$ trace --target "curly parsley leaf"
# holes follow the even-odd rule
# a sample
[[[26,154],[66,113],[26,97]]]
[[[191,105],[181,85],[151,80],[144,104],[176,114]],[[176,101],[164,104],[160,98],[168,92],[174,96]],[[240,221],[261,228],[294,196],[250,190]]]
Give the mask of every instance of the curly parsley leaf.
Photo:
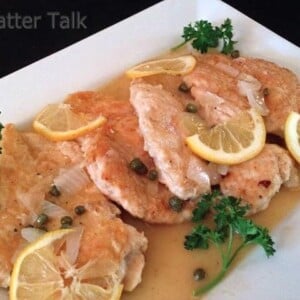
[[[181,37],[185,40],[180,44],[172,49],[174,50],[179,48],[190,41],[193,47],[194,48],[202,53],[206,53],[208,50],[208,48],[214,48],[218,47],[221,40],[222,44],[222,48],[221,52],[225,54],[230,54],[234,50],[234,46],[237,42],[232,40],[233,36],[233,29],[231,21],[228,17],[220,27],[212,25],[209,21],[205,20],[201,20],[194,22],[194,24],[191,23],[184,27],[182,36]]]
[[[226,228],[230,225],[239,217],[244,217],[248,209],[247,205],[246,207],[241,205],[241,200],[231,196],[223,196],[220,202],[216,203],[217,204],[213,207],[216,213],[214,217],[214,220],[216,224],[217,229],[220,230]]]
[[[203,249],[207,249],[209,246],[209,241],[211,234],[211,230],[207,227],[204,225],[200,224],[193,229],[191,234],[186,236],[185,239],[184,245],[185,249],[190,250],[196,249],[198,248]]]
[[[210,22],[204,20],[200,20],[200,21],[195,22],[194,27],[191,23],[186,27],[184,29],[182,37],[187,41],[192,41],[192,47],[198,50],[202,52],[201,53],[207,52],[208,47],[209,48],[214,48],[218,46],[219,42],[219,32],[214,28]]]
[[[267,229],[259,226],[257,226],[251,221],[250,221],[247,227],[247,235],[245,235],[244,239],[247,244],[256,244],[262,246],[267,256],[268,257],[274,255],[275,251],[274,246],[273,248],[274,243],[269,234]]]
[[[237,42],[232,40],[233,36],[233,27],[230,19],[226,19],[219,29],[219,38],[222,40],[223,44],[222,53],[227,54],[232,53],[234,50],[234,46]]]
[[[193,215],[192,220],[194,222],[199,222],[203,220],[203,219],[211,209],[211,208],[213,204],[213,200],[217,198],[218,194],[219,196],[220,194],[219,190],[213,190],[211,194],[205,194],[199,197],[198,201],[197,206],[193,211]]]
[[[190,234],[185,237],[184,247],[188,250],[201,249],[208,249],[211,243],[215,245],[219,251],[222,261],[222,267],[218,275],[206,285],[196,290],[194,295],[200,295],[210,290],[223,279],[234,260],[241,250],[251,244],[260,245],[264,250],[268,258],[275,253],[274,243],[267,229],[257,225],[251,220],[245,217],[249,207],[242,204],[240,199],[230,196],[223,195],[218,191],[214,191],[210,194],[203,195],[200,200],[196,208],[193,212],[193,221],[197,223]],[[209,210],[214,211],[214,222],[216,226],[212,229],[201,223]],[[233,242],[234,235],[240,236],[240,244],[233,248]]]

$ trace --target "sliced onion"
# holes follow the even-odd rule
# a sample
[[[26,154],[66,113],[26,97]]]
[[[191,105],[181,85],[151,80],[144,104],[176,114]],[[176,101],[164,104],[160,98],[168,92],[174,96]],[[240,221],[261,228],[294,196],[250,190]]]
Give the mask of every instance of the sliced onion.
[[[59,176],[54,179],[54,183],[59,189],[62,193],[64,193],[73,194],[77,192],[87,185],[90,181],[90,180],[86,172],[78,165],[75,166],[69,169],[61,169]]]
[[[42,203],[42,211],[47,215],[52,218],[60,218],[64,216],[70,215],[66,210],[59,206],[48,201],[44,200]]]
[[[18,196],[18,201],[20,201],[22,205],[26,208],[32,213],[32,212],[36,212],[39,209],[40,201],[44,196],[45,191],[44,188],[43,184],[37,184],[32,186],[31,186],[28,191],[22,193],[22,195]]]
[[[223,165],[217,164],[210,162],[208,165],[208,170],[212,186],[213,185],[219,184],[220,180],[221,180],[221,176],[226,176],[229,170],[229,166],[227,165]]]
[[[257,91],[260,90],[261,86],[261,84],[256,78],[251,75],[244,73],[240,73],[238,77],[239,80],[244,81],[250,84],[251,84],[252,88]]]
[[[214,185],[219,184],[221,177],[219,172],[218,171],[217,164],[210,162],[209,162],[207,166],[207,172],[210,179],[211,185]]]
[[[80,247],[80,243],[83,232],[83,227],[79,226],[81,227],[76,227],[74,232],[71,233],[66,236],[66,256],[70,264],[74,264],[78,256]]]
[[[237,77],[239,75],[239,71],[233,67],[229,65],[224,63],[218,62],[215,66],[220,70],[229,75],[233,77]]]
[[[210,186],[211,184],[210,177],[207,171],[207,166],[205,162],[201,165],[199,159],[195,157],[192,157],[189,162],[188,164],[186,176],[190,179],[194,181],[199,185],[205,187]]]
[[[259,91],[256,84],[251,82],[240,80],[238,82],[238,86],[240,94],[247,97],[249,103],[251,107],[255,109],[260,115],[264,116],[268,115],[269,111],[265,103],[264,96]]]
[[[35,241],[36,240],[44,234],[45,234],[45,231],[36,228],[30,227],[25,228],[21,229],[21,235],[26,241],[31,242]]]
[[[227,165],[217,165],[217,171],[220,175],[224,176],[227,175],[227,174],[229,170],[229,166]]]
[[[269,114],[269,110],[266,105],[262,94],[261,96],[259,92],[254,92],[248,91],[247,94],[247,96],[250,106],[254,108],[259,114],[263,116],[267,116]]]

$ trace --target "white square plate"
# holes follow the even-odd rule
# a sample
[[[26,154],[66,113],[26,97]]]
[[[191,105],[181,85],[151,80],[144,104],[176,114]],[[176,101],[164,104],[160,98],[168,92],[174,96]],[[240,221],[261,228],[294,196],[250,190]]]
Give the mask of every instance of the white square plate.
[[[22,125],[26,123],[43,107],[48,103],[61,100],[69,93],[79,90],[92,89],[97,87],[136,63],[164,52],[180,42],[180,37],[183,27],[189,23],[199,19],[206,19],[219,25],[227,17],[232,20],[235,32],[235,39],[239,41],[237,46],[243,55],[265,58],[275,62],[300,74],[300,49],[219,0],[166,0],[148,9],[48,57],[7,76],[0,80],[0,99],[1,123],[13,122]],[[259,299],[288,300],[299,299],[300,291],[300,237],[299,233],[300,223],[300,206],[272,232],[278,250],[273,258],[266,259],[262,251],[254,251],[227,276],[225,280],[206,297],[206,299],[239,299],[246,300]]]

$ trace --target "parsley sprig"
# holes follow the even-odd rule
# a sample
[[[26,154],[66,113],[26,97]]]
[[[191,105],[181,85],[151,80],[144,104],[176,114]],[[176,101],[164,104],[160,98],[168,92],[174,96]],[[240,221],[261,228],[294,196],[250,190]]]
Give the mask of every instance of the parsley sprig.
[[[274,254],[275,250],[273,247],[274,243],[269,234],[267,229],[257,225],[251,220],[245,217],[247,210],[250,208],[241,204],[241,200],[231,196],[224,196],[217,189],[210,194],[203,195],[197,205],[197,207],[193,212],[193,222],[197,223],[190,234],[185,237],[184,247],[188,250],[201,249],[208,249],[210,244],[215,245],[219,251],[222,261],[221,269],[217,276],[206,285],[194,291],[195,296],[203,294],[210,290],[222,280],[234,260],[241,250],[250,245],[254,244],[262,246],[267,256],[268,257]],[[212,229],[202,223],[205,216],[210,210],[214,211],[214,217],[215,228]],[[236,247],[233,247],[234,234],[240,236],[241,243]]]
[[[214,26],[206,20],[200,20],[193,23],[195,24],[190,23],[189,25],[184,27],[182,37],[185,40],[180,44],[172,49],[175,50],[179,48],[189,42],[191,43],[194,48],[202,53],[206,53],[208,50],[208,48],[215,48],[219,46],[220,41],[222,41],[222,48],[221,52],[225,54],[229,54],[233,52],[234,46],[237,42],[232,40],[233,36],[233,29],[231,21],[228,17],[220,27]]]

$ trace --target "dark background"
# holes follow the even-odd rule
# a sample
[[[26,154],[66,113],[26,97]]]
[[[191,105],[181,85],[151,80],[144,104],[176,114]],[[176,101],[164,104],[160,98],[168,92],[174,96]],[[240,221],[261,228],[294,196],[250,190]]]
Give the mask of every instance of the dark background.
[[[42,0],[37,1],[31,0],[0,0],[0,15],[5,15],[9,12],[13,13],[17,12],[22,15],[45,15],[47,11],[58,11],[62,14],[70,14],[70,11],[80,11],[81,14],[87,16],[86,23],[87,29],[74,30],[74,29],[65,30],[59,29],[49,30],[49,22],[46,22],[44,17],[38,24],[38,29],[32,30],[0,29],[0,77],[8,74],[35,61],[69,45],[150,6],[161,1],[155,0],[70,0],[72,1]],[[224,1],[293,43],[300,46],[300,19],[296,0],[226,0]]]

